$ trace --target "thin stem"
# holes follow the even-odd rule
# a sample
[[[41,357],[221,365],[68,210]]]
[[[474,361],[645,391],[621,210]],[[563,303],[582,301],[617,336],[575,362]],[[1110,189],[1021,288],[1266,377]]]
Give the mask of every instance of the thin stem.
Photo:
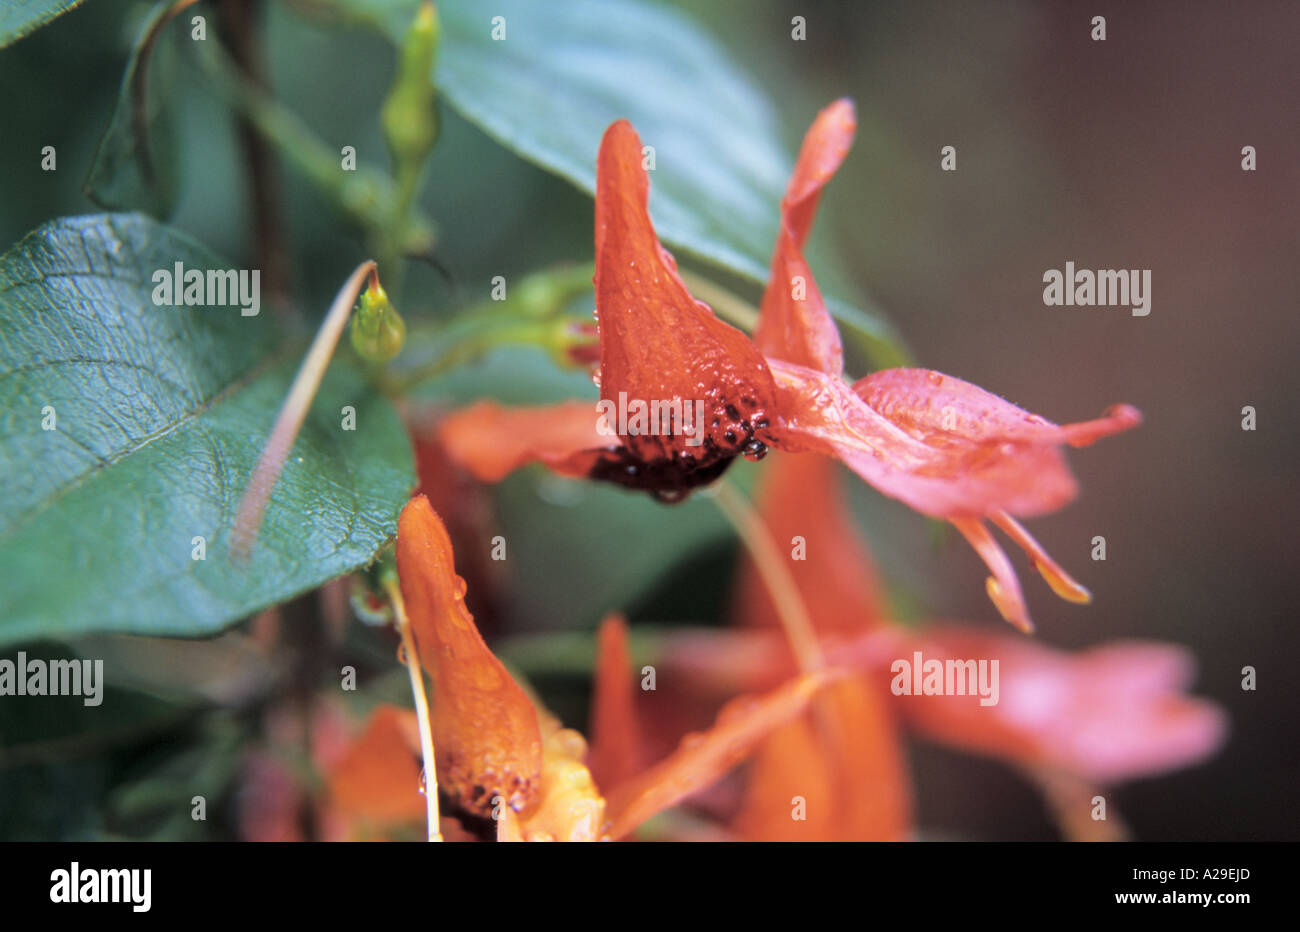
[[[353,171],[341,171],[339,158],[334,149],[324,143],[298,115],[282,105],[249,79],[223,49],[212,43],[200,43],[199,60],[217,95],[245,119],[287,162],[330,198],[336,206],[365,232],[368,244],[396,241],[404,252],[432,249],[433,233],[423,217],[398,219],[396,185],[386,174],[360,165]]]
[[[280,211],[280,187],[278,166],[269,147],[246,116],[240,116],[238,123],[239,142],[244,152],[250,187],[250,204],[254,222],[256,250],[263,267],[263,279],[274,303],[282,309],[290,297],[288,254]],[[218,8],[219,16],[234,62],[249,82],[265,92],[268,82],[259,32],[259,8],[253,8],[257,0],[222,0]]]
[[[521,320],[514,317],[453,320],[441,333],[445,344],[433,357],[410,368],[400,369],[386,376],[386,389],[397,394],[405,394],[418,385],[436,378],[456,367],[497,347],[507,345],[536,346],[550,350],[555,339],[556,322]]]
[[[734,528],[751,555],[770,594],[801,671],[807,673],[821,669],[826,662],[809,615],[790,571],[766,526],[758,516],[749,500],[730,483],[724,480],[714,485],[712,498]]]
[[[442,842],[437,789],[437,776],[427,698],[420,664],[399,584],[391,575],[384,579],[385,588],[394,608],[395,619],[401,639],[404,663],[409,675],[419,730],[425,777],[423,791],[426,799],[428,838],[430,842]]]
[[[272,491],[278,479],[285,460],[310,408],[366,276],[375,268],[374,260],[366,260],[357,266],[337,294],[290,388],[239,506],[231,540],[231,553],[238,559],[247,559],[251,553]]]

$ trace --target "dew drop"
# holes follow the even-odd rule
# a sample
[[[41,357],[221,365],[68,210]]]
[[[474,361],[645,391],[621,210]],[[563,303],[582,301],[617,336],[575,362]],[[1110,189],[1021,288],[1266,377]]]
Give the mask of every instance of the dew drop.
[[[766,455],[768,451],[767,445],[758,439],[752,439],[743,447],[743,455],[748,461],[755,462],[762,460]]]
[[[464,579],[460,576],[456,576],[453,585],[453,590],[454,598],[458,601],[463,600],[467,591],[467,585]]]
[[[421,795],[427,795],[427,777],[425,769],[422,768],[419,777],[419,791]]]
[[[405,646],[399,643],[396,654],[399,664],[406,666],[408,662]]]
[[[930,383],[936,386],[942,385],[944,381],[944,376],[937,372],[931,371],[927,373],[927,378]]]

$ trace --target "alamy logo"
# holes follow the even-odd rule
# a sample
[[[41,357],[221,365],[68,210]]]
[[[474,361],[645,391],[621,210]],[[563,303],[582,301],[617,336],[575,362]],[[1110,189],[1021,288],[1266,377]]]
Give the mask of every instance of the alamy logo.
[[[151,905],[151,869],[81,869],[78,861],[72,861],[69,869],[55,869],[50,876],[51,881],[50,900],[55,903],[131,903],[134,912],[149,912]]]
[[[993,706],[999,702],[999,660],[952,659],[944,660],[923,658],[922,652],[915,650],[911,660],[901,658],[892,662],[890,670],[895,675],[891,683],[891,692],[897,696],[924,696],[939,695],[956,696],[979,695],[981,706]]]
[[[1103,270],[1076,269],[1073,261],[1068,261],[1063,272],[1057,269],[1048,269],[1043,276],[1045,287],[1043,293],[1044,304],[1048,306],[1101,306],[1130,307],[1132,316],[1147,316],[1151,309],[1151,270]]]
[[[153,273],[151,281],[155,284],[152,295],[153,304],[160,306],[194,306],[213,307],[227,305],[240,306],[242,316],[256,316],[260,310],[260,270],[208,269],[185,269],[182,262],[177,261],[172,269],[159,269]]]
[[[103,699],[103,660],[43,660],[36,658],[29,660],[25,652],[19,651],[16,661],[6,658],[0,659],[0,696],[83,696],[84,706],[99,706]]]
[[[603,436],[684,435],[686,445],[694,447],[702,444],[704,437],[704,404],[702,400],[684,403],[682,399],[676,397],[670,401],[645,401],[640,399],[628,400],[626,392],[620,390],[617,403],[610,399],[602,399],[595,404],[598,415],[597,432]]]

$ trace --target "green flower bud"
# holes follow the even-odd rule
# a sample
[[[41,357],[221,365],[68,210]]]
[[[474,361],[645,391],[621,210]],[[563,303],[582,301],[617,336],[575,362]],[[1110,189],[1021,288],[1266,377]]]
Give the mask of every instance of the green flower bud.
[[[357,353],[367,361],[379,363],[386,362],[396,356],[403,345],[405,334],[405,323],[391,304],[385,290],[376,284],[369,288],[361,295],[350,325],[350,340]]]

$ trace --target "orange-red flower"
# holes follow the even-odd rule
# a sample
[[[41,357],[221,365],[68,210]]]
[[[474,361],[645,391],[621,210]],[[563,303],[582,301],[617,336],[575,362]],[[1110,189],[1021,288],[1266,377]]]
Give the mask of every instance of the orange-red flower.
[[[526,693],[484,643],[464,603],[465,588],[454,568],[451,545],[441,521],[422,495],[410,500],[399,518],[398,562],[401,587],[420,658],[434,680],[432,726],[439,787],[459,814],[496,821],[498,837],[509,840],[597,840],[623,837],[648,818],[718,779],[747,755],[763,736],[798,715],[817,691],[837,677],[830,671],[793,678],[761,697],[744,697],[723,708],[714,726],[702,734],[687,736],[676,751],[646,770],[630,756],[635,745],[620,740],[631,682],[619,620],[607,621],[603,630],[596,727],[599,744],[590,759],[583,735],[565,727]],[[602,782],[593,779],[588,760]],[[617,684],[621,665],[624,683]]]
[[[1139,424],[1140,414],[1128,405],[1113,406],[1098,420],[1057,426],[965,381],[924,369],[879,371],[851,384],[844,379],[840,337],[802,253],[822,190],[848,151],[856,125],[852,103],[841,99],[820,113],[806,137],[781,207],[781,222],[759,324],[753,342],[691,296],[652,227],[640,138],[626,120],[610,125],[599,148],[596,205],[596,299],[600,341],[599,384],[603,403],[703,404],[702,437],[680,430],[648,434],[633,422],[598,426],[592,410],[574,402],[559,408],[505,409],[491,402],[482,402],[447,418],[441,433],[452,457],[488,482],[529,461],[540,460],[565,475],[607,479],[672,501],[717,478],[739,454],[759,459],[769,448],[820,453],[838,458],[874,487],[925,514],[952,521],[991,570],[987,592],[1004,617],[1023,630],[1033,629],[1015,572],[984,522],[988,518],[1020,546],[1058,594],[1073,601],[1088,601],[1088,592],[1064,572],[1014,519],[1059,509],[1078,492],[1061,448],[1084,445]]]

